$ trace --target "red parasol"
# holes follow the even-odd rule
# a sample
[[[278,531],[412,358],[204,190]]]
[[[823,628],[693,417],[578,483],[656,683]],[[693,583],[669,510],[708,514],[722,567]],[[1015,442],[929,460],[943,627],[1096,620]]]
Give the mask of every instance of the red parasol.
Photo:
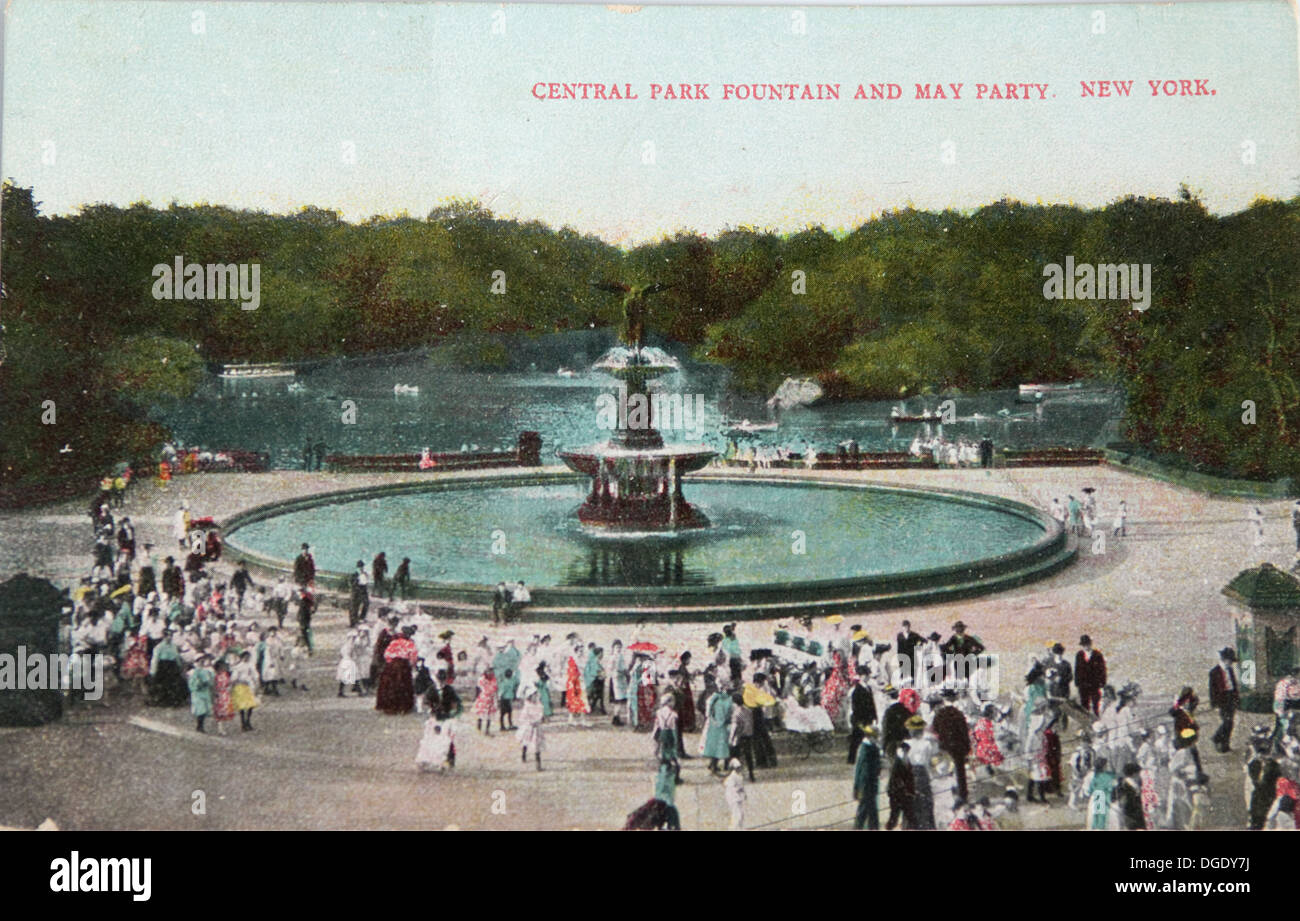
[[[628,646],[628,650],[634,652],[659,653],[660,649],[656,644],[644,641],[633,643]]]

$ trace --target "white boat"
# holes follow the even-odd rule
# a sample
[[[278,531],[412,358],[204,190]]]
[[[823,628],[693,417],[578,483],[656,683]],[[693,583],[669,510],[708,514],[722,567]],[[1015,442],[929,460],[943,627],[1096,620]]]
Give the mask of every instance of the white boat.
[[[564,378],[572,378],[576,377],[576,372],[570,369],[561,366],[556,372],[557,376]]]
[[[765,423],[754,423],[747,419],[737,422],[730,422],[725,424],[724,428],[729,431],[748,433],[777,430],[779,423],[774,421]]]
[[[393,387],[394,394],[419,394],[419,387],[415,385],[397,384]]]
[[[225,364],[219,374],[220,378],[232,380],[295,377],[295,370],[276,363],[242,363],[238,364]]]
[[[1017,402],[1038,402],[1050,395],[1064,394],[1085,391],[1085,384],[1081,381],[1065,383],[1028,383],[1019,385]]]

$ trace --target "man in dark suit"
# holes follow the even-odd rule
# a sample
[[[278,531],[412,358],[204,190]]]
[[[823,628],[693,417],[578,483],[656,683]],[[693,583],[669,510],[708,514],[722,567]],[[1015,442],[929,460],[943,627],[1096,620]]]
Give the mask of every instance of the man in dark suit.
[[[1144,830],[1147,826],[1141,798],[1140,766],[1131,762],[1123,768],[1124,778],[1113,790],[1112,799],[1120,805],[1124,830]]]
[[[961,620],[953,624],[953,635],[941,645],[941,651],[947,656],[977,656],[985,651],[984,644],[976,637],[966,633],[966,626]]]
[[[314,579],[316,568],[308,543],[302,543],[301,552],[295,560],[293,570],[295,583],[301,588],[306,588]]]
[[[1225,753],[1230,751],[1230,741],[1234,723],[1235,713],[1240,703],[1240,695],[1238,681],[1234,668],[1236,657],[1234,649],[1224,647],[1219,654],[1219,663],[1209,672],[1209,703],[1218,710],[1221,720],[1220,725],[1212,737],[1212,741],[1218,751]]]
[[[1093,649],[1090,637],[1085,634],[1080,637],[1079,644],[1081,648],[1077,653],[1074,670],[1074,679],[1079,691],[1081,702],[1085,710],[1099,716],[1101,692],[1107,681],[1107,669],[1104,657],[1100,651]]]
[[[872,724],[860,727],[859,733],[863,738],[857,755],[854,776],[854,797],[858,802],[854,828],[859,829],[879,830],[878,799],[878,790],[881,762],[881,753],[876,741],[876,729]]]
[[[1071,667],[1064,657],[1065,648],[1061,643],[1055,643],[1051,648],[1051,658],[1045,668],[1045,678],[1049,697],[1064,701],[1069,699],[1073,673]]]
[[[180,568],[175,565],[174,557],[168,555],[165,559],[165,566],[161,575],[162,592],[178,600],[183,594],[183,578]]]
[[[434,677],[434,682],[425,693],[425,700],[433,717],[439,722],[456,718],[464,711],[459,696],[448,680],[448,672],[444,669],[438,669]],[[454,741],[449,749],[448,764],[454,767],[456,752]]]
[[[866,669],[859,667],[856,671],[853,689],[850,695],[850,733],[847,763],[853,764],[863,737],[862,727],[876,723],[876,712],[873,695],[865,683]]]
[[[910,621],[904,620],[901,625],[901,630],[896,637],[895,649],[898,655],[906,660],[911,669],[909,674],[915,675],[917,671],[915,659],[915,651],[918,646],[924,643],[924,638],[918,633],[913,630]]]
[[[966,760],[970,751],[970,736],[968,723],[964,715],[954,704],[957,694],[953,689],[945,689],[942,693],[945,703],[934,712],[932,728],[937,737],[940,750],[948,754],[952,759],[954,764],[959,798],[963,800],[969,799],[966,771]]]

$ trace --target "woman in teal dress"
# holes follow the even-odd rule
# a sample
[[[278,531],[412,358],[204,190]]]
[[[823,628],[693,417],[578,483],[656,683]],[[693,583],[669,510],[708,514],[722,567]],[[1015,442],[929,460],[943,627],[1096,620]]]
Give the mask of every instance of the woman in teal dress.
[[[209,667],[210,659],[206,655],[199,659],[188,679],[192,715],[196,717],[196,730],[204,733],[204,720],[213,713],[213,697],[214,675]]]
[[[1025,677],[1025,701],[1022,713],[1022,722],[1021,735],[1022,739],[1028,739],[1030,718],[1033,712],[1036,701],[1047,697],[1047,690],[1044,665],[1036,661]]]
[[[540,663],[536,669],[537,679],[535,684],[538,693],[544,720],[552,715],[553,709],[549,683],[549,677],[545,663]]]
[[[675,790],[677,782],[677,768],[672,760],[664,758],[660,760],[658,771],[656,776],[654,798],[665,805],[665,816],[667,828],[671,830],[680,830],[680,819],[678,811],[675,805]]]
[[[719,773],[719,762],[725,763],[730,756],[729,735],[729,726],[733,702],[730,694],[726,692],[724,684],[709,699],[707,705],[707,723],[703,750],[702,754],[710,759],[709,768],[713,774]]]
[[[1087,830],[1107,830],[1113,789],[1117,779],[1104,756],[1095,760],[1091,781],[1085,789],[1088,801],[1088,819]]]

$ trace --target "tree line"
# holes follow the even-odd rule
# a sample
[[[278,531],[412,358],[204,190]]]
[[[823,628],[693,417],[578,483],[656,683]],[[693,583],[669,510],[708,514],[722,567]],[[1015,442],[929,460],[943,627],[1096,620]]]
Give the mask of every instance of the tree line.
[[[497,216],[475,201],[452,200],[421,219],[401,214],[351,223],[320,207],[282,215],[212,206],[88,205],[71,215],[42,215],[32,189],[4,183],[3,256],[0,472],[7,483],[90,472],[149,453],[164,434],[147,416],[151,399],[191,392],[206,363],[299,360],[447,345],[458,360],[483,368],[502,363],[500,334],[539,334],[617,324],[618,300],[588,284],[596,280],[657,281],[672,286],[654,300],[651,330],[729,368],[739,388],[770,392],[785,376],[815,376],[833,397],[878,398],[1011,387],[1026,381],[1105,378],[1126,392],[1125,437],[1160,459],[1212,472],[1262,478],[1300,475],[1300,303],[1300,200],[1259,200],[1237,214],[1214,216],[1185,187],[1171,199],[1127,197],[1097,209],[1000,201],[969,212],[892,210],[844,234],[816,226],[789,235],[743,226],[707,236],[686,229],[626,250],[579,231]],[[1136,311],[1130,302],[1046,299],[1043,267],[1069,257],[1077,263],[1150,263],[1153,289],[1149,309]],[[187,263],[259,263],[261,289],[259,309],[242,311],[235,300],[155,300],[153,266],[180,257]],[[55,400],[58,424],[42,424],[42,405]]]

